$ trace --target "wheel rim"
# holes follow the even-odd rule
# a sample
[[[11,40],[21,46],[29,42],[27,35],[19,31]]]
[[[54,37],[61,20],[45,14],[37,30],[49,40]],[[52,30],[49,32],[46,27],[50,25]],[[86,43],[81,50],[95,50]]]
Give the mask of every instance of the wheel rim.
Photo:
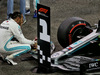
[[[73,37],[72,42],[78,41],[76,40],[82,39],[77,37],[79,36],[86,36],[82,33],[84,33],[83,29],[84,31],[84,28],[80,27],[78,28],[73,32],[72,37],[72,39]]]
[[[82,38],[92,32],[87,28],[85,27],[87,26],[82,26],[84,25],[80,26],[79,26],[74,29],[70,35],[69,40],[69,42],[70,44]],[[71,40],[71,41],[70,42],[70,40]]]

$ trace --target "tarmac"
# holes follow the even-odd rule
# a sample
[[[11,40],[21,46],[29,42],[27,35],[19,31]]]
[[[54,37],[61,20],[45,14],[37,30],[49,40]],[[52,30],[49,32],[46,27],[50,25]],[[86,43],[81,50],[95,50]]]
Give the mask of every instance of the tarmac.
[[[88,22],[89,22],[91,26],[95,27],[94,23],[95,24],[97,24],[100,19],[100,0],[40,0],[40,4],[45,5],[49,7],[50,7],[51,11],[50,14],[51,12],[51,39],[54,43],[56,47],[56,51],[58,51],[62,49],[63,49],[58,42],[57,37],[57,31],[59,26],[62,22],[68,18],[73,17],[80,17],[84,19]],[[43,74],[33,73],[30,71],[32,68],[37,66],[38,64],[36,60],[21,61],[22,58],[30,57],[31,56],[28,52],[27,54],[25,54],[15,59],[16,62],[18,62],[18,65],[17,66],[13,66],[9,65],[6,63],[0,60],[0,75],[79,75],[79,73],[73,72],[74,73],[70,72],[59,72],[61,71],[57,72],[48,74]],[[37,18],[33,18],[33,14],[34,10],[32,2],[34,1],[32,0],[31,1],[31,13],[28,15],[26,15],[26,21],[27,21],[22,27],[23,34],[24,34],[27,39],[29,39],[33,40],[37,35]],[[6,18],[7,20],[7,0],[3,0],[2,4],[1,2],[0,5],[0,23],[2,23]],[[15,0],[14,11],[19,11],[19,0]],[[100,74],[96,74],[96,75],[100,75]]]

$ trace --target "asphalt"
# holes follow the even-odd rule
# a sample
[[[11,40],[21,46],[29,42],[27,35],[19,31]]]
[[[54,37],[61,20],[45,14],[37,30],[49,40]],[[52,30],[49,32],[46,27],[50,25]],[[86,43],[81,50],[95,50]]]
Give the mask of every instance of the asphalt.
[[[66,19],[72,17],[80,17],[84,19],[91,24],[91,26],[95,27],[94,23],[95,24],[97,24],[100,19],[100,0],[40,0],[40,3],[49,7],[50,7],[51,11],[51,39],[54,43],[56,47],[56,51],[58,51],[62,49],[63,49],[58,42],[57,37],[57,31],[60,24]],[[29,53],[25,54],[15,59],[16,62],[18,62],[18,65],[17,66],[13,66],[9,65],[6,63],[0,60],[0,75],[79,75],[79,73],[65,72],[59,72],[61,71],[57,72],[48,74],[41,74],[33,73],[30,71],[32,68],[37,66],[38,64],[36,60],[21,61],[22,58],[25,58],[31,56],[28,54]],[[35,18],[33,18],[33,11],[34,9],[32,3],[33,0],[31,0],[31,13],[28,15],[26,15],[26,19],[27,21],[22,27],[23,34],[24,34],[26,38],[31,39],[31,40],[35,38],[36,35],[37,37],[37,19]],[[0,23],[1,23],[6,19],[7,15],[7,0],[3,0],[2,4],[1,2],[0,5]],[[15,0],[14,11],[19,11],[19,0]]]

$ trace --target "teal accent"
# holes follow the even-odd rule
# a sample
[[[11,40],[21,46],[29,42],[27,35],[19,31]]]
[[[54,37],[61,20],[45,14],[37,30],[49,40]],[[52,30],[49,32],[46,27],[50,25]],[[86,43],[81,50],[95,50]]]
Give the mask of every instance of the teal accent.
[[[11,41],[11,39],[15,36],[12,36],[7,42],[4,47],[5,50],[8,51],[10,50],[6,47],[9,41]]]
[[[90,42],[87,43],[81,47],[77,49],[70,53],[70,55],[77,51],[90,44]],[[98,40],[98,38],[93,39],[96,40]]]
[[[25,50],[22,52],[18,54],[14,55],[14,58],[21,55],[22,54],[27,53],[31,48],[27,50]]]
[[[78,45],[76,44],[82,43],[82,41],[78,41],[74,43],[72,44],[74,45]]]
[[[20,29],[20,26],[18,26],[18,29]]]
[[[15,36],[12,36],[7,42],[4,47],[5,50],[8,51],[20,50],[21,49],[31,50],[32,49],[28,46],[19,46],[11,48],[8,48],[6,47],[9,41],[11,41],[11,39]]]
[[[90,42],[77,49],[70,53],[71,54],[72,54],[77,51],[90,44]]]
[[[93,40],[98,40],[98,38],[97,38]]]
[[[39,3],[39,0],[36,0],[36,9],[37,7],[37,3]]]
[[[11,39],[15,36],[12,36],[7,42],[4,47],[5,50],[8,51],[12,51],[16,50],[25,49],[24,51],[18,54],[14,55],[14,57],[20,56],[22,54],[26,53],[31,50],[31,47],[27,46],[19,46],[11,48],[7,48],[7,44],[8,44],[10,40],[11,42]]]

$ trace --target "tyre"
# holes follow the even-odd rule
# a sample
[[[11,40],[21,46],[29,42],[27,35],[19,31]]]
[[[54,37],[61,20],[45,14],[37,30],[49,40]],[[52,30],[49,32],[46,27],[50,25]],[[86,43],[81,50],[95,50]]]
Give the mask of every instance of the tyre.
[[[76,41],[91,33],[92,32],[91,25],[83,19],[78,17],[72,17],[66,20],[61,23],[58,29],[57,36],[58,41],[63,48],[64,46],[64,48]]]

